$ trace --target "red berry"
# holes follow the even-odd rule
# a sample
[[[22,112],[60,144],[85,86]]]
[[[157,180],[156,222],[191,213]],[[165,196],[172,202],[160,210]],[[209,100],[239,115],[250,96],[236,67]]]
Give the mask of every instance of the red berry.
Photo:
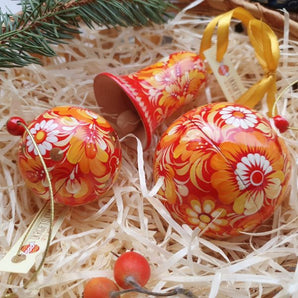
[[[278,130],[282,133],[286,131],[287,131],[288,127],[289,127],[289,123],[288,120],[283,117],[279,115],[277,115],[273,118],[275,126],[279,129]]]
[[[119,257],[115,263],[114,268],[114,278],[118,285],[124,289],[128,289],[133,287],[128,281],[129,279],[133,281],[142,287],[146,284],[150,277],[151,270],[148,262],[145,257],[133,251],[130,251],[123,254]]]
[[[119,289],[115,282],[110,279],[103,277],[98,277],[92,279],[87,282],[84,288],[83,298],[109,298],[111,297],[111,293],[114,292],[119,291]]]
[[[25,128],[19,123],[22,123],[26,125],[25,121],[22,118],[18,117],[12,117],[7,121],[6,125],[7,131],[11,134],[17,136],[21,136],[25,132]]]

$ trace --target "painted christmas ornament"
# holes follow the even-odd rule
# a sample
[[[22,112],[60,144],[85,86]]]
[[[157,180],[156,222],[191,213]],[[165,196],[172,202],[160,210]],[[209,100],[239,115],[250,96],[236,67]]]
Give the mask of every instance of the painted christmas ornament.
[[[102,73],[96,76],[94,80],[94,90],[96,99],[103,112],[112,116],[106,118],[112,124],[121,137],[130,132],[134,133],[142,142],[144,148],[148,148],[151,142],[153,132],[164,120],[176,111],[182,106],[194,100],[198,95],[201,86],[206,80],[206,71],[203,60],[197,54],[190,52],[180,52],[174,53],[158,62],[139,71],[128,75],[116,76],[110,73]],[[123,112],[126,120],[122,121],[114,121],[115,115],[119,115],[118,120],[121,120]]]
[[[60,106],[47,111],[39,116],[28,125],[30,131],[47,166],[52,184],[54,196],[54,200],[58,203],[73,206],[84,204],[94,200],[105,194],[111,187],[118,173],[121,161],[121,150],[117,135],[108,122],[102,117],[86,109],[78,107]],[[45,172],[32,140],[28,134],[24,132],[19,149],[18,162],[20,171],[28,187],[36,194],[45,199],[49,199],[49,192]]]
[[[179,118],[169,127],[162,137],[156,149],[154,165],[154,178],[164,177],[164,183],[159,194],[165,198],[165,205],[173,217],[181,224],[185,223],[193,228],[206,229],[205,235],[213,237],[224,237],[237,235],[243,231],[251,231],[271,216],[278,205],[289,196],[290,190],[289,180],[291,169],[290,155],[284,143],[272,128],[268,120],[260,114],[246,107],[230,103],[218,103],[203,106],[190,111]]]

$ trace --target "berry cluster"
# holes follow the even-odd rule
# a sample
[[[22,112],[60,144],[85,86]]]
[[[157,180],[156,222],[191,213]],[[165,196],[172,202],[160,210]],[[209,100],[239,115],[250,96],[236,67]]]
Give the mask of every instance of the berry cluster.
[[[87,282],[84,289],[83,298],[108,298],[119,297],[123,294],[134,292],[157,296],[172,296],[178,294],[182,294],[190,298],[195,298],[196,296],[188,290],[179,287],[165,293],[159,293],[150,291],[144,288],[150,277],[151,272],[149,264],[145,257],[138,253],[133,251],[129,251],[122,254],[116,261],[114,267],[114,281],[105,277],[97,277],[92,279]]]

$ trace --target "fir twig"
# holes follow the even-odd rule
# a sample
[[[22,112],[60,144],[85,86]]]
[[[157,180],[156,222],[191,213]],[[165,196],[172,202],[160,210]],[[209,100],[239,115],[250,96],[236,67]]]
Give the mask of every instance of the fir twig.
[[[50,57],[56,55],[51,45],[62,43],[80,33],[79,29],[81,21],[93,28],[94,24],[99,25],[104,25],[108,27],[117,25],[124,26],[143,26],[152,23],[163,23],[169,16],[166,10],[172,5],[166,0],[59,0],[22,0],[19,4],[21,8],[21,14],[3,13],[0,8],[0,68],[21,67],[32,63],[41,64],[40,59],[31,55],[36,54]]]

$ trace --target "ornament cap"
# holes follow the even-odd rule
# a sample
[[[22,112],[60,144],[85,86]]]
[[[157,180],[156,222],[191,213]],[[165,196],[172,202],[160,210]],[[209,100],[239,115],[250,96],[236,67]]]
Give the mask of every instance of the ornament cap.
[[[280,132],[281,133],[283,133],[287,131],[289,127],[289,123],[287,119],[279,115],[277,115],[273,117],[274,123],[274,124],[276,127]]]
[[[25,125],[27,125],[26,124],[25,120],[20,117],[14,116],[10,118],[9,118],[6,124],[6,128],[8,132],[12,135],[17,136],[21,136],[24,134],[25,130],[25,129],[21,124],[21,123]]]

